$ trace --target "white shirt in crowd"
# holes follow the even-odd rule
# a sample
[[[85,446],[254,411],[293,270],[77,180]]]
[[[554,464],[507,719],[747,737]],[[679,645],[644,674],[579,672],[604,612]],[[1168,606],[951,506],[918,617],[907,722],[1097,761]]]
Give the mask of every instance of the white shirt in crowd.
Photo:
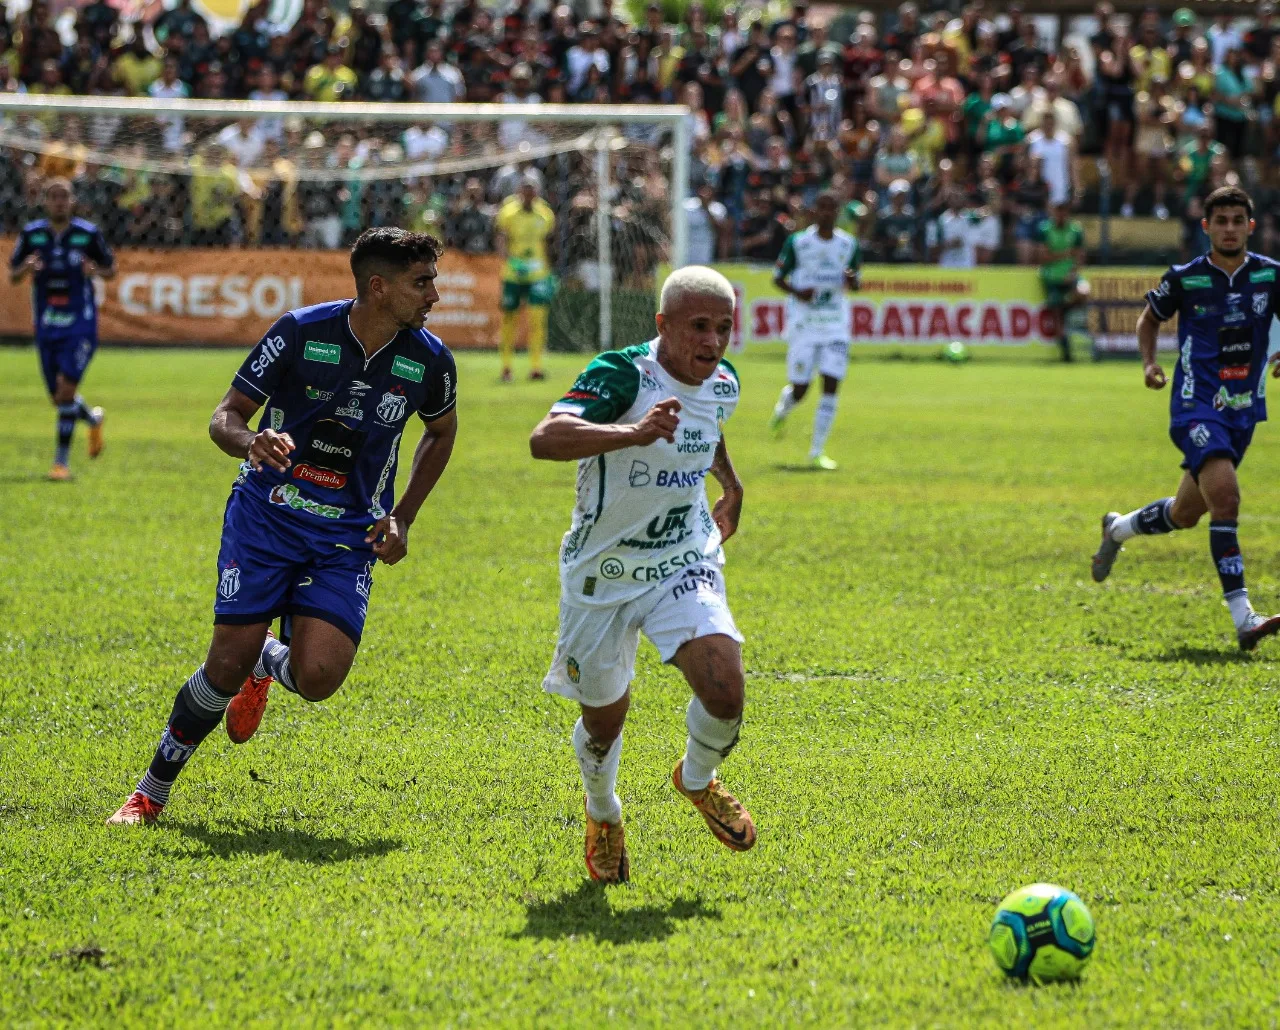
[[[157,116],[157,122],[162,126],[162,140],[164,149],[171,152],[181,151],[183,147],[183,138],[185,127],[184,118],[180,115]],[[190,93],[184,82],[177,80],[167,87],[162,80],[155,80],[147,90],[151,97],[159,99],[184,99],[189,97]]]
[[[465,86],[461,72],[454,66],[445,62],[433,65],[422,64],[410,74],[410,81],[416,101],[424,103],[450,103],[460,101],[465,95]]]
[[[216,141],[226,148],[236,165],[241,168],[251,168],[257,166],[263,151],[263,138],[253,129],[246,133],[242,131],[241,125],[237,122],[226,126],[216,134]]]
[[[528,121],[523,119],[505,119],[499,123],[498,132],[499,143],[504,150],[517,150],[523,142],[531,147],[545,146],[549,140],[545,134],[534,129]],[[522,98],[510,92],[503,92],[498,99],[500,103],[518,105],[540,105],[543,101],[542,96],[531,92]]]
[[[712,201],[705,209],[700,198],[695,196],[685,200],[687,228],[687,263],[697,265],[710,265],[716,260],[718,230],[715,223],[724,220],[727,216],[727,209],[718,201]]]
[[[270,139],[283,143],[284,133],[284,118],[277,116],[258,119],[255,124],[256,133],[263,139]],[[254,90],[249,93],[249,100],[258,101],[278,102],[288,100],[288,95],[282,90],[277,89],[268,91]]]
[[[780,99],[794,95],[795,91],[794,73],[797,60],[797,53],[795,49],[787,50],[776,44],[770,51],[774,64],[774,71],[770,82],[770,86],[776,97]]]
[[[1052,205],[1068,200],[1071,194],[1070,162],[1071,142],[1066,133],[1059,129],[1049,138],[1040,129],[1028,136],[1028,152],[1032,160],[1040,161],[1043,177],[1049,189],[1048,201]]]
[[[590,67],[594,64],[602,76],[608,75],[610,64],[608,53],[600,48],[590,51],[579,45],[571,48],[567,51],[566,60],[568,75],[566,86],[567,92],[571,95],[577,92],[583,85],[587,77]]]
[[[978,266],[977,253],[979,247],[993,252],[1000,247],[1001,235],[999,219],[991,215],[975,219],[972,211],[964,210],[959,211],[947,210],[933,223],[927,227],[926,240],[928,246],[941,248],[938,263],[941,268],[972,268]]]

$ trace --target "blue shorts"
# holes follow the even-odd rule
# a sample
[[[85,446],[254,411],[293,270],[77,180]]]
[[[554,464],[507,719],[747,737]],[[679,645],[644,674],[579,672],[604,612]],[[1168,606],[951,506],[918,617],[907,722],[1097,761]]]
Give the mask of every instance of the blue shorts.
[[[1215,420],[1205,419],[1183,425],[1175,425],[1170,428],[1170,436],[1175,445],[1185,454],[1181,467],[1189,471],[1193,478],[1197,478],[1205,462],[1212,457],[1228,457],[1236,467],[1241,463],[1249,446],[1256,426],[1252,425],[1247,428],[1233,428]]]
[[[352,537],[305,525],[306,513],[292,514],[234,489],[226,506],[218,563],[219,580],[214,605],[214,624],[242,625],[272,622],[277,616],[296,615],[313,617],[334,625],[358,645],[364,626],[376,559],[369,544],[347,542]]]
[[[54,394],[58,373],[77,385],[81,380],[97,348],[96,334],[84,333],[61,338],[45,339],[37,338],[37,347],[40,359],[42,372],[49,393]]]

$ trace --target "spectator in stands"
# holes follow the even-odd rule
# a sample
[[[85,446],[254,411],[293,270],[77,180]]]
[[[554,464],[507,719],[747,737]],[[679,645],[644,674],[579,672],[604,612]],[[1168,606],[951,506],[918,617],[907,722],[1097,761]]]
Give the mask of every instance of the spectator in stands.
[[[873,163],[874,182],[885,189],[895,183],[906,183],[909,191],[913,189],[921,173],[917,157],[907,150],[905,134],[901,128],[895,128],[890,131],[887,147],[878,154]]]
[[[1213,92],[1214,116],[1219,140],[1234,160],[1242,157],[1246,133],[1253,116],[1250,86],[1245,76],[1242,50],[1238,46],[1227,50],[1215,77]]]
[[[444,61],[444,45],[437,39],[428,43],[423,64],[413,71],[410,80],[415,100],[424,103],[450,103],[460,101],[466,93],[461,73],[457,69]]]
[[[450,206],[445,235],[447,246],[468,253],[492,253],[494,249],[494,221],[497,209],[486,201],[483,182],[477,177],[467,179],[464,189]]]
[[[1168,157],[1172,149],[1171,126],[1177,117],[1174,102],[1167,92],[1165,81],[1159,77],[1152,79],[1149,91],[1139,93],[1134,103],[1137,120],[1134,147],[1134,167],[1136,173],[1130,180],[1122,210],[1132,212],[1140,183],[1152,185],[1153,193],[1153,213],[1159,220],[1166,220],[1170,215],[1166,203]]]
[[[1027,142],[1027,152],[1031,160],[1039,166],[1040,175],[1048,186],[1049,194],[1048,200],[1050,207],[1072,203],[1075,191],[1073,180],[1074,156],[1072,139],[1058,128],[1055,113],[1051,110],[1045,110],[1040,129],[1032,133]]]
[[[275,69],[271,64],[263,62],[259,70],[255,88],[249,94],[249,100],[269,102],[280,102],[288,99],[286,94],[278,85],[279,80]],[[284,140],[284,119],[280,117],[271,117],[256,120],[256,131],[265,140],[273,140],[280,144]]]
[[[746,42],[733,54],[730,75],[743,95],[750,109],[755,111],[761,93],[769,84],[773,76],[774,62],[769,41],[762,21],[758,19],[750,24]]]
[[[687,261],[691,264],[712,264],[727,253],[729,229],[728,213],[724,205],[715,199],[714,182],[704,180],[697,187],[696,195],[685,200],[688,239],[687,248]]]
[[[877,214],[873,247],[878,258],[885,261],[908,262],[918,260],[918,225],[916,213],[909,199],[912,193],[912,184],[905,179],[898,179],[889,183],[885,192],[888,198],[888,205]]]
[[[298,170],[292,161],[282,153],[278,141],[268,137],[263,140],[259,166],[251,177],[261,201],[249,205],[250,217],[249,240],[259,240],[265,246],[296,246],[304,228],[298,193]]]
[[[406,80],[401,66],[399,54],[394,44],[384,42],[380,51],[377,66],[365,76],[361,88],[361,97],[372,102],[400,102],[409,99],[409,84]]]
[[[161,77],[148,86],[148,94],[155,99],[183,99],[189,97],[190,93],[187,84],[178,78],[178,63],[175,57],[167,57],[163,63]],[[184,147],[185,120],[181,114],[163,114],[155,118],[161,129],[164,150],[173,153],[181,151]]]
[[[842,119],[844,100],[842,78],[835,73],[834,56],[831,51],[823,49],[818,53],[816,70],[805,80],[802,107],[807,127],[807,137],[811,140],[831,141],[837,137]]]
[[[746,215],[743,222],[739,242],[740,256],[747,261],[770,263],[775,262],[789,233],[773,210],[769,192],[761,190],[748,193]]]
[[[1014,225],[1015,246],[1018,263],[1026,267],[1034,263],[1042,224],[1047,217],[1049,206],[1049,188],[1041,173],[1042,163],[1032,158],[1030,154],[1023,154],[1019,177],[1012,183],[1006,197],[1006,211]]]
[[[303,83],[303,89],[309,100],[327,102],[352,98],[358,85],[358,78],[355,71],[344,62],[344,46],[337,42],[328,46],[322,63],[314,65],[307,70]]]
[[[595,25],[590,22],[583,22],[579,27],[580,41],[565,53],[565,63],[567,74],[566,90],[571,97],[578,96],[586,84],[589,70],[594,67],[600,76],[607,76],[610,71],[610,62],[608,53],[601,49],[599,33]]]
[[[190,159],[191,176],[190,187],[191,242],[193,246],[226,248],[239,245],[243,239],[237,204],[245,182],[222,146],[216,143],[208,143]],[[257,194],[250,184],[250,195]]]
[[[793,114],[796,97],[797,83],[797,29],[794,23],[782,22],[774,35],[775,45],[769,50],[772,61],[772,74],[769,81],[769,86],[780,107]]]

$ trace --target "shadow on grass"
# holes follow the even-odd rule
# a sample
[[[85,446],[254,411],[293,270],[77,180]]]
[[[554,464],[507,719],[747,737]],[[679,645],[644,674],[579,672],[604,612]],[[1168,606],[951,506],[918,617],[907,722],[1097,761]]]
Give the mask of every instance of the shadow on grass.
[[[0,476],[0,485],[7,484],[19,484],[39,482],[39,481],[50,482],[47,477],[47,473],[33,471],[25,473],[7,473]]]
[[[171,822],[165,827],[199,842],[220,858],[249,854],[254,855],[278,854],[284,859],[318,865],[330,864],[384,855],[401,847],[401,841],[382,838],[373,838],[357,843],[338,837],[321,836],[296,827],[215,829],[205,825]]]
[[[1147,660],[1172,663],[1177,662],[1184,662],[1199,665],[1213,665],[1236,664],[1249,660],[1249,656],[1238,649],[1218,649],[1195,647],[1183,645],[1171,649],[1161,654],[1151,655]]]
[[[814,473],[827,471],[809,463],[791,463],[782,462],[774,464],[773,468],[777,471],[801,473]]]
[[[615,911],[609,903],[606,886],[593,881],[585,881],[572,891],[566,891],[551,899],[531,900],[527,903],[527,923],[523,930],[513,936],[553,940],[577,935],[617,944],[662,940],[674,934],[679,922],[695,919],[720,919],[719,909],[707,907],[701,898],[679,898],[665,905],[652,905]]]

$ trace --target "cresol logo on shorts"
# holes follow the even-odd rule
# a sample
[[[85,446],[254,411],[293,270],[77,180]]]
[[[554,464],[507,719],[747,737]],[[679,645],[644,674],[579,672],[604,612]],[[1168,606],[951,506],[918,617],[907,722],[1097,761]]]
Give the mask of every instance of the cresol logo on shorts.
[[[689,549],[658,562],[633,566],[630,570],[630,578],[636,582],[653,583],[662,581],[703,560],[705,556],[699,548],[689,548]],[[620,568],[623,564],[615,559],[606,559],[606,561],[615,561]],[[620,578],[622,569],[619,575],[605,578]],[[605,574],[602,562],[601,574]]]

